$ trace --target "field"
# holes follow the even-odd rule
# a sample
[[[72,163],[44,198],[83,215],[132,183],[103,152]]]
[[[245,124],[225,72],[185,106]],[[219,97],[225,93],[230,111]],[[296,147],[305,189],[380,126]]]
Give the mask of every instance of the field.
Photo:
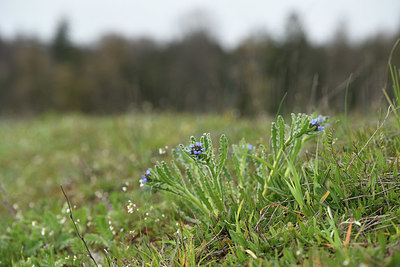
[[[373,117],[347,116],[333,116],[320,121],[312,121],[315,116],[302,115],[282,118],[264,117],[238,119],[230,116],[175,114],[128,114],[109,117],[89,117],[81,115],[47,115],[32,119],[0,120],[0,219],[0,266],[7,266],[180,266],[211,265],[286,266],[290,265],[323,266],[398,266],[400,262],[399,228],[400,224],[400,186],[399,167],[400,129],[393,115],[383,110],[381,115]],[[90,252],[76,232],[82,235]]]

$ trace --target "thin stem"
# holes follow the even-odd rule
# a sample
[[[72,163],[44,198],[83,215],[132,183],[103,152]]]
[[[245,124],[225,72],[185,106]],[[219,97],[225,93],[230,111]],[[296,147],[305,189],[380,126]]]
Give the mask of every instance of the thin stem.
[[[60,185],[62,191],[66,199],[68,206],[69,210],[70,218],[72,221],[75,228],[76,233],[80,239],[81,239],[84,244],[87,251],[90,257],[93,261],[96,266],[98,266],[98,265],[91,253],[88,247],[86,242],[81,234],[80,234],[73,216],[72,211],[69,200],[64,190],[62,185]]]

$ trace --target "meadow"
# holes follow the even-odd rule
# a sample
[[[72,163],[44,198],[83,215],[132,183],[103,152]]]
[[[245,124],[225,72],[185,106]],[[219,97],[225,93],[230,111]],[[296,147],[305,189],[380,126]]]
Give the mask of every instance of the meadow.
[[[193,266],[197,265],[256,266],[398,266],[400,262],[400,227],[399,126],[393,113],[383,109],[373,116],[338,115],[319,117],[315,114],[275,117],[236,118],[230,115],[209,115],[137,113],[112,116],[56,115],[49,114],[34,118],[0,120],[0,201],[0,266]]]

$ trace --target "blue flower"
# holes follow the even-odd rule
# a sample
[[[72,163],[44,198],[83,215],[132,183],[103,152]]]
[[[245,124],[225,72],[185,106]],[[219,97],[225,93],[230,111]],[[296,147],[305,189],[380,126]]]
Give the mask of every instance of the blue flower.
[[[191,144],[189,145],[187,150],[186,151],[191,155],[196,155],[197,159],[199,159],[203,151],[204,153],[204,150],[203,143],[199,142],[194,143],[196,144]]]
[[[248,147],[249,150],[252,150],[253,149],[253,145],[249,144]],[[243,144],[242,147],[243,148],[247,147]]]
[[[320,115],[316,118],[312,119],[310,123],[310,127],[316,127],[315,130],[316,131],[322,131],[325,127],[320,125],[325,121],[325,118],[321,115]]]
[[[139,181],[141,185],[141,186],[146,183],[147,183],[149,178],[150,178],[151,172],[148,168],[148,171],[147,169],[144,175],[142,175],[142,179],[139,180]]]

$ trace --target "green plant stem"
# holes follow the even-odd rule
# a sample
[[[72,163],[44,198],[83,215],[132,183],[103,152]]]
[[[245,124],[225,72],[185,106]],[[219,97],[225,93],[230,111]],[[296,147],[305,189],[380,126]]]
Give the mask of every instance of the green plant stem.
[[[212,165],[211,167],[208,165],[206,165],[208,168],[214,180],[216,179],[216,174],[214,169]]]
[[[218,195],[219,194],[218,198],[222,198],[222,189],[220,183],[218,181],[218,176],[213,167],[213,165],[211,164],[209,165],[212,165],[212,166],[206,165],[210,172],[212,176],[213,182],[216,187],[218,191]]]
[[[209,216],[210,211],[192,194],[187,190],[184,191],[184,192],[188,199],[188,200],[193,201],[194,204],[199,207],[206,216]]]
[[[288,145],[292,142],[293,138],[291,135],[289,138],[283,145],[279,151],[278,154],[275,159],[270,174],[267,178],[264,183],[264,187],[263,189],[262,196],[265,197],[268,187],[268,185],[272,176],[275,175],[275,170],[277,170],[277,167],[283,155],[284,150],[286,149]]]

